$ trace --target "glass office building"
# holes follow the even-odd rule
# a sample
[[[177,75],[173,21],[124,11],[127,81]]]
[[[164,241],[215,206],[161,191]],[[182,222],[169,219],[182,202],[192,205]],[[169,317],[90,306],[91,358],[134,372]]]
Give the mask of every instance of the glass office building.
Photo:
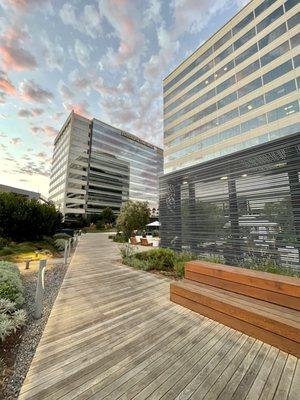
[[[300,125],[299,109],[300,67],[300,34],[299,30],[300,14],[299,0],[253,0],[168,76],[164,81],[164,169],[166,173],[213,159],[259,144],[297,132]]]
[[[163,150],[132,135],[95,119],[89,120],[72,112],[63,126],[55,141],[52,170],[50,184],[50,198],[59,208],[64,216],[95,214],[99,213],[108,206],[117,214],[125,201],[130,200],[148,201],[150,209],[158,209],[158,179],[163,169]]]
[[[164,80],[164,175],[160,180],[160,214],[162,246],[191,251],[224,263],[248,267],[259,264],[288,266],[300,270],[300,124],[299,101],[300,75],[300,7],[299,0],[253,0]]]

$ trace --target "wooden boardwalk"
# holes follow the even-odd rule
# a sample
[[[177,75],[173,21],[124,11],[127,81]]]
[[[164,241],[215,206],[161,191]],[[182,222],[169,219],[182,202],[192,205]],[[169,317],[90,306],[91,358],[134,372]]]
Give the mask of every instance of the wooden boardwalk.
[[[296,358],[262,342],[184,308],[169,301],[169,282],[148,273],[133,270],[120,264],[117,245],[112,242],[103,234],[88,234],[81,239],[74,255],[20,394],[20,399],[91,399],[100,400],[133,399],[137,400],[148,399],[209,399],[268,400],[299,399],[300,387],[300,362]]]

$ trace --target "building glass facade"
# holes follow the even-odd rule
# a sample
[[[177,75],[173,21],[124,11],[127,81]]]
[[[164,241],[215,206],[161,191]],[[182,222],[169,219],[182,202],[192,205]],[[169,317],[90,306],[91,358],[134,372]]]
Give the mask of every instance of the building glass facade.
[[[97,214],[107,207],[111,208],[115,213],[119,212],[121,205],[129,199],[133,200],[148,201],[150,209],[158,209],[158,179],[163,169],[163,151],[157,147],[150,144],[133,135],[104,123],[96,119],[88,120],[76,114],[72,113],[64,125],[55,142],[50,188],[50,198],[60,209],[64,215],[81,214]]]
[[[300,35],[299,31],[300,13],[300,5],[298,0],[253,0],[164,80],[164,171],[167,173],[193,165],[227,155],[271,140],[298,132],[300,125],[299,101],[300,77]]]

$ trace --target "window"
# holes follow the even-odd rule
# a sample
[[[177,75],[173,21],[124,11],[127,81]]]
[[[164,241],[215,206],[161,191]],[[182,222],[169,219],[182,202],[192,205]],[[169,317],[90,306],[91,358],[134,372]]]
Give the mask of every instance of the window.
[[[229,104],[237,100],[237,94],[238,93],[234,92],[221,99],[217,102],[217,106],[219,110],[220,109]]]
[[[221,125],[238,117],[239,117],[239,115],[238,108],[236,108],[232,110],[220,116],[219,116],[218,120],[218,124]]]
[[[256,117],[245,122],[241,124],[241,133],[246,133],[251,130],[258,128],[258,127],[263,125],[266,124],[267,120],[266,121],[266,116],[264,113],[263,115]]]
[[[300,129],[300,124],[298,123],[296,124],[290,125],[286,127],[279,129],[270,133],[269,135],[271,140],[279,138],[285,136],[290,135],[294,133],[298,133]]]
[[[260,66],[258,59],[256,61],[252,63],[242,70],[236,73],[236,77],[238,82],[243,79],[245,78],[254,72],[258,70],[259,70]]]
[[[225,140],[232,137],[236,136],[240,134],[240,125],[238,125],[221,132],[219,135],[220,140]]]
[[[285,8],[286,12],[290,10],[292,8],[298,4],[299,4],[299,0],[287,0],[285,3]]]
[[[258,34],[260,32],[271,24],[275,21],[281,16],[283,15],[283,6],[281,6],[278,8],[270,14],[257,25],[257,30]]]
[[[230,62],[223,66],[223,67],[216,71],[215,75],[215,79],[219,78],[229,71],[233,69],[234,67],[234,61],[230,61]]]
[[[233,76],[229,78],[222,83],[218,85],[216,89],[217,89],[217,94],[218,94],[225,90],[231,86],[234,85],[235,81],[235,76]]]
[[[294,62],[294,64],[295,68],[300,67],[300,55],[297,56],[293,58]]]
[[[233,47],[231,44],[229,47],[222,51],[219,55],[215,57],[215,64],[219,63],[220,62],[233,52]]]
[[[265,36],[258,42],[260,50],[266,46],[271,43],[277,38],[284,34],[287,30],[286,25],[286,23],[284,23],[280,25],[271,32]]]
[[[245,27],[254,19],[254,15],[252,11],[249,15],[248,15],[241,21],[232,29],[233,35],[235,35]]]
[[[265,0],[263,3],[258,6],[255,10],[255,14],[256,18],[258,16],[274,3],[277,1],[275,0]]]
[[[271,122],[284,118],[297,112],[299,112],[299,106],[298,101],[294,101],[294,102],[287,104],[269,112],[268,113],[268,118],[269,122]]]
[[[291,47],[294,48],[300,45],[300,33],[298,33],[298,34],[291,38]]]
[[[300,89],[300,77],[297,77],[296,82],[297,80],[297,85],[299,91]]]
[[[240,98],[261,87],[262,86],[262,82],[261,77],[259,77],[246,85],[240,88],[238,91],[239,98]]]
[[[263,95],[261,95],[250,101],[244,104],[239,107],[240,110],[240,114],[243,115],[251,111],[264,105],[264,99]]]
[[[285,54],[290,50],[289,41],[286,41],[268,53],[261,57],[261,65],[262,67],[266,65],[274,60],[279,57]]]
[[[296,26],[300,24],[300,14],[299,12],[296,14],[287,21],[288,25],[288,28],[291,29]]]
[[[244,61],[248,58],[250,57],[258,51],[258,47],[256,42],[255,44],[251,46],[251,47],[246,50],[241,54],[235,58],[236,65],[238,65]]]
[[[296,90],[296,85],[295,80],[292,80],[270,91],[265,94],[266,102],[267,103],[271,102],[294,91]]]
[[[230,39],[232,35],[231,31],[228,32],[224,35],[215,43],[213,47],[214,47],[214,51],[216,51],[218,49]]]
[[[267,73],[263,75],[263,80],[264,84],[266,84],[279,77],[285,74],[293,69],[292,62],[291,60],[288,61],[275,68]]]
[[[245,44],[252,38],[255,36],[255,28],[253,28],[250,30],[239,39],[238,40],[234,42],[234,50],[236,50],[240,47]]]

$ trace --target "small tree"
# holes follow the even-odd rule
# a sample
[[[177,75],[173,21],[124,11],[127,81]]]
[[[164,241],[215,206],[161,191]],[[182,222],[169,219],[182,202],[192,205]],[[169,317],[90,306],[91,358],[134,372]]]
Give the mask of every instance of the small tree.
[[[149,221],[150,215],[150,210],[147,202],[135,201],[128,200],[122,207],[119,215],[117,219],[117,228],[123,231],[124,235],[128,237],[128,238],[132,235],[134,230],[140,230],[144,229]]]
[[[104,209],[100,215],[101,215],[101,219],[104,223],[113,224],[115,222],[116,218],[116,217],[111,208],[108,207]]]

